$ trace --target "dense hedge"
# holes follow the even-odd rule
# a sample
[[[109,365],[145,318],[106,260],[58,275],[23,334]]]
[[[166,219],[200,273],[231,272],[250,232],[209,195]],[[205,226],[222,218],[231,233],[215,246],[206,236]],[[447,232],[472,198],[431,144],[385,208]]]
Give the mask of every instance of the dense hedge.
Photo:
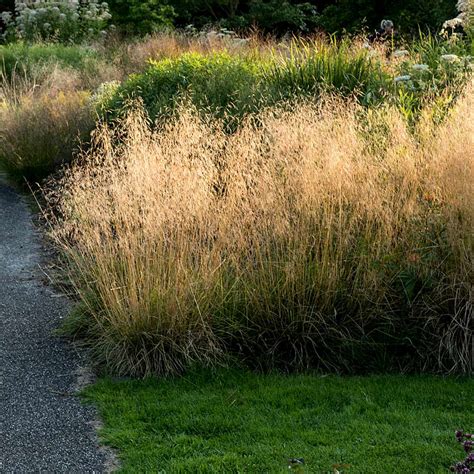
[[[298,0],[127,0],[110,0],[110,4],[114,17],[114,21],[126,31],[146,33],[171,24],[181,27],[191,24],[198,27],[218,23],[225,27],[239,30],[255,27],[262,31],[273,34],[283,34],[288,31],[299,32],[307,32],[322,30],[332,34],[344,31],[356,32],[367,28],[371,30],[377,27],[383,18],[390,17],[403,33],[417,32],[418,28],[436,30],[448,18],[456,15],[456,0],[310,0],[306,1]]]
[[[359,32],[367,29],[372,30],[378,26],[382,18],[391,18],[401,33],[416,33],[419,29],[436,31],[446,19],[454,17],[456,13],[456,0],[289,0],[108,0],[113,17],[113,22],[125,34],[142,35],[173,26],[184,27],[192,25],[199,28],[216,24],[239,31],[255,28],[265,33],[281,35],[287,32],[309,33],[316,31],[324,31],[328,33]],[[3,9],[12,10],[13,1],[0,6],[0,13]]]

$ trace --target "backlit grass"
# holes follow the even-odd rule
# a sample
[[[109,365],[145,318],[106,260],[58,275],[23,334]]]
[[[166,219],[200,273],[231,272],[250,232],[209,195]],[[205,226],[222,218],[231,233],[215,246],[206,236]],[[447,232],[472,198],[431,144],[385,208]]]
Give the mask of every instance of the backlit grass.
[[[152,130],[140,112],[131,115],[116,129],[105,128],[97,132],[92,150],[69,169],[47,200],[61,209],[50,234],[67,258],[67,271],[81,301],[71,333],[89,346],[96,362],[118,375],[179,374],[197,362],[208,365],[234,356],[253,367],[278,368],[291,371],[310,368],[333,372],[355,373],[388,370],[472,373],[472,313],[473,203],[472,105],[474,97],[470,88],[442,126],[435,126],[429,115],[419,124],[415,139],[397,110],[386,108],[366,115],[358,105],[328,96],[320,105],[297,103],[292,111],[273,109],[259,115],[259,123],[248,121],[231,136],[223,132],[220,122],[204,122],[193,108],[182,108],[178,118],[159,131]]]

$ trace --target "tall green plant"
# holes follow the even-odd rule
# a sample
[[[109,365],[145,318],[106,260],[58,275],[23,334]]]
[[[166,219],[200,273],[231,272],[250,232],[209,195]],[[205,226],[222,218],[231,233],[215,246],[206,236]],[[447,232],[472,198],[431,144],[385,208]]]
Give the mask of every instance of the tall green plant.
[[[142,35],[152,33],[163,29],[172,27],[175,16],[175,12],[171,2],[164,0],[110,0],[110,6],[114,23],[125,33]]]

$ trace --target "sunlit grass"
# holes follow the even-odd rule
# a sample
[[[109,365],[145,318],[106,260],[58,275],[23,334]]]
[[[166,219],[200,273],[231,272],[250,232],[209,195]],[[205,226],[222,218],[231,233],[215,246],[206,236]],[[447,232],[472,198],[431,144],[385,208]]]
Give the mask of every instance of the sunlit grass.
[[[158,472],[213,473],[231,472],[278,473],[288,472],[289,458],[304,458],[304,465],[296,472],[315,473],[334,473],[336,468],[341,473],[445,473],[454,462],[463,457],[463,450],[455,441],[454,430],[460,428],[470,431],[474,424],[474,416],[469,408],[474,385],[473,380],[462,380],[404,376],[338,377],[259,375],[247,372],[218,370],[193,373],[179,379],[124,381],[101,380],[86,392],[86,398],[97,405],[105,424],[100,436],[109,445],[118,449],[123,472]]]
[[[414,135],[396,109],[386,108],[365,115],[360,106],[329,97],[318,105],[297,103],[292,110],[270,109],[228,136],[218,122],[204,122],[192,108],[182,108],[177,119],[158,130],[151,130],[140,112],[132,114],[116,129],[105,128],[96,134],[96,145],[65,176],[59,189],[60,221],[55,223],[52,235],[67,257],[69,276],[81,301],[75,332],[91,347],[97,361],[113,372],[136,375],[181,372],[194,362],[213,364],[234,356],[256,367],[296,370],[311,367],[327,371],[414,370],[472,372],[472,332],[469,325],[472,316],[473,226],[473,148],[472,88],[441,127],[433,123],[428,113]],[[57,203],[57,185],[52,202]]]

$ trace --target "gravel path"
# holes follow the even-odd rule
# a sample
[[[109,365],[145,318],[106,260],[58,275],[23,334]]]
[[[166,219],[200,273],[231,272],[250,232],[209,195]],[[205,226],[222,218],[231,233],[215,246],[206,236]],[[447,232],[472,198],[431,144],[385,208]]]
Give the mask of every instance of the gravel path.
[[[81,368],[81,359],[68,344],[52,336],[52,332],[67,312],[69,302],[42,283],[39,266],[42,251],[40,239],[35,230],[28,207],[18,195],[3,182],[0,175],[0,473],[25,473],[36,472],[59,473],[82,473],[105,472],[105,453],[99,449],[94,427],[95,413],[91,407],[82,406],[74,391]]]

